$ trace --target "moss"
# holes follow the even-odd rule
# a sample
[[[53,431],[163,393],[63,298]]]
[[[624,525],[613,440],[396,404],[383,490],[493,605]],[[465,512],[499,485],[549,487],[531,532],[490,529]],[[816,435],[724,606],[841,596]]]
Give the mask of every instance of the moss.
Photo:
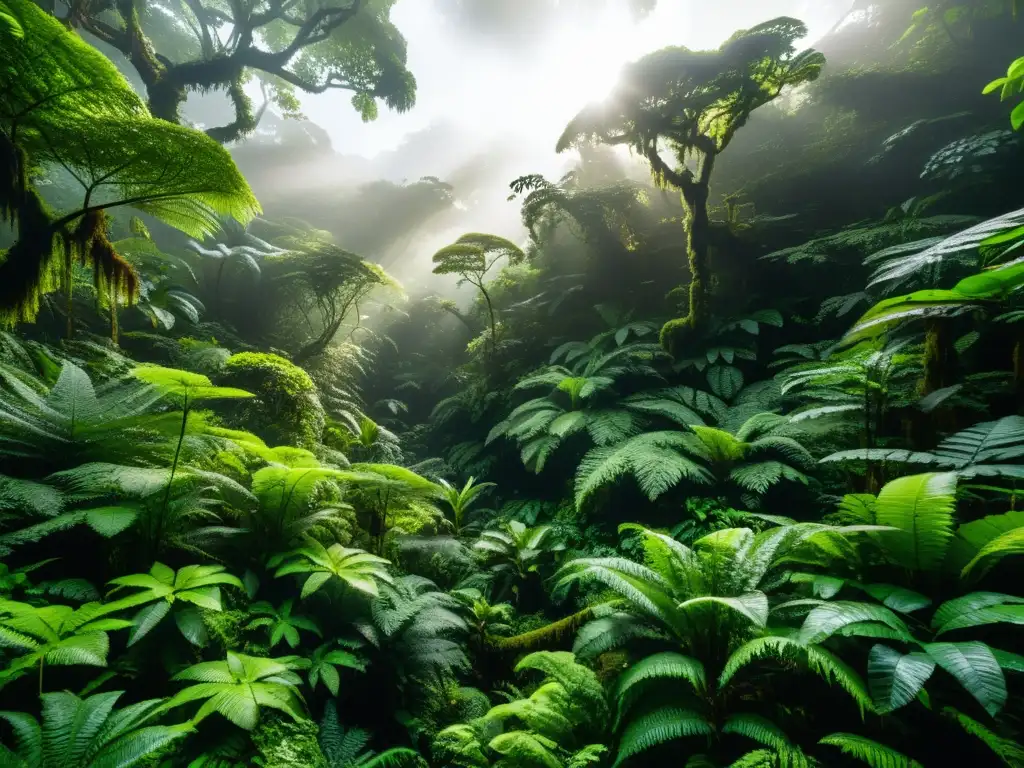
[[[285,358],[269,353],[243,352],[231,356],[225,361],[222,375],[223,383],[253,392],[257,397],[237,405],[238,415],[246,427],[272,445],[288,444],[311,448],[319,444],[323,433],[326,417],[314,384],[308,373]]]
[[[248,611],[240,610],[228,610],[216,612],[204,610],[202,614],[203,622],[212,643],[225,650],[238,650],[243,642],[241,634],[241,626],[249,617]]]
[[[259,753],[252,764],[265,768],[328,768],[327,762],[321,751],[317,741],[318,728],[314,722],[308,720],[296,722],[272,712],[263,716],[259,725],[252,735],[252,740]]]

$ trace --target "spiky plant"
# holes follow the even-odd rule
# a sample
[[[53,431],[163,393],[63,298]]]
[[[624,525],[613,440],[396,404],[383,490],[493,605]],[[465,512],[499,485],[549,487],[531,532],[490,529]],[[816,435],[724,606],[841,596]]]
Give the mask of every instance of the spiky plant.
[[[205,645],[207,634],[199,608],[216,612],[222,610],[220,586],[233,586],[242,591],[242,582],[219,565],[190,565],[175,571],[162,563],[156,562],[147,574],[134,574],[113,579],[108,583],[114,586],[107,597],[124,588],[138,588],[137,592],[107,604],[109,608],[120,610],[144,606],[134,615],[128,645],[137,643],[158,625],[174,610],[175,623],[185,638],[196,646]]]
[[[477,484],[475,477],[470,477],[461,489],[442,480],[441,484],[444,490],[444,500],[451,510],[454,532],[456,536],[463,532],[467,523],[471,508],[481,495],[496,487],[495,483],[486,482]]]
[[[268,562],[268,567],[276,568],[275,576],[280,577],[296,574],[309,574],[304,581],[300,596],[305,599],[330,582],[337,582],[372,596],[378,595],[380,585],[394,583],[387,569],[389,561],[360,549],[352,549],[336,544],[326,547],[314,539],[307,539],[307,543],[302,547],[273,556]]]
[[[148,762],[168,744],[186,735],[192,728],[190,723],[172,726],[146,725],[160,712],[162,700],[148,700],[115,709],[116,702],[124,694],[121,690],[80,698],[68,692],[42,694],[42,725],[30,714],[19,712],[0,712],[0,717],[10,725],[14,733],[16,750],[0,745],[0,761],[10,768],[46,768],[69,765],[85,768],[126,768]]]
[[[266,629],[269,636],[269,648],[273,649],[284,640],[293,651],[300,643],[300,629],[322,638],[322,633],[317,623],[307,616],[294,612],[294,599],[287,599],[278,608],[265,601],[254,602],[249,608],[249,613],[255,617],[242,628],[246,630]]]
[[[280,711],[299,721],[306,718],[304,703],[298,688],[302,681],[295,670],[304,667],[303,660],[293,656],[275,659],[254,657],[228,651],[225,661],[202,662],[191,666],[174,675],[173,680],[196,683],[179,692],[160,707],[163,711],[199,701],[203,702],[190,722],[197,723],[215,711],[243,729],[251,731],[257,726],[261,709],[268,708]]]
[[[577,584],[598,583],[618,596],[579,632],[573,651],[585,659],[639,641],[666,649],[634,663],[620,675],[616,690],[617,722],[622,729],[619,745],[618,763],[673,739],[720,734],[741,734],[771,746],[790,743],[779,727],[760,713],[738,712],[725,706],[736,671],[762,654],[761,646],[780,650],[783,656],[845,689],[861,707],[871,707],[871,699],[861,678],[830,652],[814,644],[790,641],[782,629],[768,628],[769,602],[766,592],[782,568],[804,561],[819,562],[853,550],[845,538],[866,527],[837,528],[820,524],[787,525],[756,534],[747,529],[725,529],[708,535],[687,547],[664,534],[635,525],[623,525],[620,530],[638,535],[644,551],[644,564],[620,557],[575,559],[564,565],[556,576],[558,589]],[[667,686],[673,693],[667,702],[656,694]]]
[[[786,434],[790,419],[775,414],[763,413],[752,416],[733,433],[721,429],[694,423],[688,432],[651,432],[638,435],[616,444],[591,449],[578,467],[576,479],[576,506],[580,509],[597,490],[626,476],[634,477],[644,494],[653,501],[683,480],[719,488],[733,486],[753,500],[781,481],[809,482],[805,473],[814,463],[809,451],[794,437]]]

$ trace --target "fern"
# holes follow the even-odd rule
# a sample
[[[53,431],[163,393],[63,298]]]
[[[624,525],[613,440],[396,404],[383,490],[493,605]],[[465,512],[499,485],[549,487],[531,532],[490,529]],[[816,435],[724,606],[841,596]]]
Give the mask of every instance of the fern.
[[[83,768],[131,767],[149,761],[170,743],[186,735],[192,729],[189,723],[173,726],[144,725],[160,712],[161,700],[142,701],[117,710],[114,705],[124,692],[116,691],[91,696],[83,699],[67,692],[42,694],[43,721],[41,726],[31,715],[18,712],[0,712],[0,717],[8,722],[15,732],[17,747],[16,753],[2,747],[4,764],[13,768],[35,768],[52,765],[74,765]]]
[[[677,432],[653,432],[636,436],[617,446],[593,448],[584,458],[577,469],[575,501],[578,509],[599,489],[626,476],[633,476],[646,496],[653,501],[685,478],[698,483],[708,483],[712,479],[706,470],[682,453],[684,449],[693,447],[692,436]]]
[[[820,744],[837,747],[845,754],[868,765],[872,768],[923,768],[921,764],[892,749],[865,737],[846,733],[836,733],[827,736],[820,740]]]
[[[614,766],[618,766],[637,754],[674,740],[695,736],[709,736],[714,733],[714,727],[705,717],[693,711],[670,707],[664,707],[632,720],[626,728],[621,736]]]
[[[744,736],[772,748],[781,750],[790,746],[789,740],[781,729],[773,723],[765,718],[752,714],[737,714],[729,717],[722,726],[721,733],[730,733]]]
[[[647,685],[653,682],[668,680],[685,680],[698,691],[702,691],[706,685],[704,667],[698,660],[672,652],[664,652],[651,655],[630,666],[618,679],[616,691],[620,719],[624,712],[644,691]]]
[[[967,733],[977,738],[995,754],[1003,764],[1011,768],[1018,768],[1024,764],[1024,748],[1014,740],[1000,736],[983,724],[963,713],[951,707],[944,707],[942,713],[953,720]]]

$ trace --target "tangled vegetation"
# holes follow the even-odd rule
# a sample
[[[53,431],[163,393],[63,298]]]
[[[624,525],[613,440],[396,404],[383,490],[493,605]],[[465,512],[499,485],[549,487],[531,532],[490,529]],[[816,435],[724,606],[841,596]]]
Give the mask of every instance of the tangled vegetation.
[[[1024,470],[1024,188],[1024,73],[1017,2],[857,3],[812,50],[796,51],[806,25],[785,16],[737,32],[713,51],[668,47],[629,64],[606,100],[585,107],[551,143],[553,153],[578,149],[577,168],[557,181],[526,174],[509,185],[522,207],[522,241],[474,231],[419,259],[465,298],[410,297],[384,266],[344,248],[317,190],[294,193],[313,221],[266,212],[224,144],[255,132],[269,108],[300,119],[297,92],[348,91],[362,118],[413,107],[416,87],[389,0],[63,4],[0,0],[0,613],[0,766],[122,768],[500,768],[1024,766],[1024,512],[1018,510]],[[508,34],[580,9],[569,3],[438,3],[454,21]],[[181,116],[189,94],[227,92],[228,122],[197,130]],[[413,186],[371,185],[362,192],[375,210],[424,188],[450,204],[459,185],[430,177]],[[630,146],[654,176],[645,183],[607,147]],[[242,148],[272,158],[296,150],[283,141]],[[407,231],[399,217],[379,225],[388,244]],[[255,110],[245,85],[260,85],[266,104]],[[626,3],[641,16],[656,3]]]

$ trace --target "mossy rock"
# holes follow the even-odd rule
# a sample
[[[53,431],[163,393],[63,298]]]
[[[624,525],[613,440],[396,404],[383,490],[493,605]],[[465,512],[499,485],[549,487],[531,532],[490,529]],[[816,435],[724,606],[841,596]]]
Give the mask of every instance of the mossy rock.
[[[259,436],[271,445],[295,445],[308,448],[317,446],[322,438],[326,417],[314,384],[308,373],[285,358],[271,353],[243,352],[231,356],[224,364],[221,380],[223,384],[242,388],[254,393],[256,398],[237,405],[236,417],[242,420],[242,425]]]
[[[265,768],[328,768],[328,764],[317,742],[318,728],[314,722],[307,720],[296,722],[275,713],[266,713],[261,718],[259,726],[252,734],[252,740],[259,753],[252,764]]]

